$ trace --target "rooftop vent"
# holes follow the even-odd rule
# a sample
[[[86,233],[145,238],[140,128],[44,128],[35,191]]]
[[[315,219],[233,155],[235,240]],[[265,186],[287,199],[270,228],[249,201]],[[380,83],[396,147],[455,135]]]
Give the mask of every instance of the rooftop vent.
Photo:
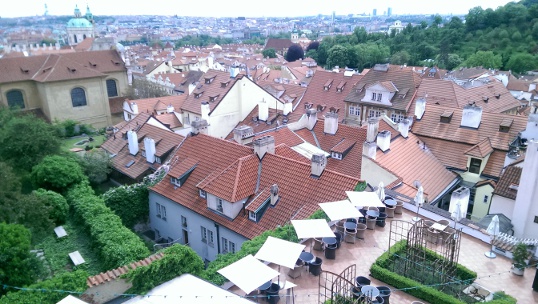
[[[478,106],[470,105],[466,105],[463,109],[462,115],[461,122],[460,126],[463,127],[475,128],[476,130],[479,126],[481,121],[482,111],[482,107]]]
[[[440,116],[440,122],[445,123],[450,123],[451,119],[453,115],[453,111],[449,110],[445,110]]]

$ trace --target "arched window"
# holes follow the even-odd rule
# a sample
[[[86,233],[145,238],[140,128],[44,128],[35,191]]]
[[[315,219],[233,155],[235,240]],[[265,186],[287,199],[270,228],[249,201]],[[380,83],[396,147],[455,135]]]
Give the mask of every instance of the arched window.
[[[71,90],[71,95],[72,103],[73,107],[86,106],[87,104],[87,102],[85,92],[83,88],[78,87]]]
[[[13,107],[22,109],[25,108],[25,105],[23,96],[22,91],[18,90],[9,90],[6,95],[8,104],[9,107]]]
[[[76,34],[73,35],[74,43],[78,43],[78,40]]]
[[[114,97],[118,96],[116,81],[113,79],[109,79],[107,80],[106,81],[106,85],[107,89],[108,97]]]

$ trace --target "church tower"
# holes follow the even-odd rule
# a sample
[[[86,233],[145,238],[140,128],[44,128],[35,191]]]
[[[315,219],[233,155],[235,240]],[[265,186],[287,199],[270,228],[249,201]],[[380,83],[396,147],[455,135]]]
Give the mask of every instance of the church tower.
[[[93,17],[88,5],[87,8],[86,14],[84,17],[77,5],[74,11],[74,17],[69,20],[67,24],[67,29],[68,41],[69,45],[73,46],[78,44],[87,38],[94,38],[94,21]]]

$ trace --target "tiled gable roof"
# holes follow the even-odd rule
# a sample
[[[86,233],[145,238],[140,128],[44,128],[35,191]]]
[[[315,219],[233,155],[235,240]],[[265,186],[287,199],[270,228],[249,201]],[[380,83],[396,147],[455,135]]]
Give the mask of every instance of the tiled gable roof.
[[[331,107],[337,108],[341,110],[345,109],[344,99],[352,89],[352,87],[364,76],[355,74],[351,76],[344,76],[344,73],[339,73],[328,71],[317,71],[312,77],[304,95],[302,101],[303,104],[310,103],[315,107],[318,105],[325,105],[325,109],[317,114],[322,114]],[[340,92],[337,91],[337,85],[344,80],[346,84]],[[324,87],[328,82],[332,82],[332,86],[326,91]]]
[[[265,188],[250,201],[246,207],[245,210],[255,212],[271,197],[270,188]]]
[[[515,200],[517,195],[517,191],[514,186],[519,186],[522,171],[521,167],[511,165],[511,166],[506,167],[505,171],[501,175],[493,193],[500,196]]]
[[[456,94],[454,88],[454,84],[451,80],[434,79],[426,78],[421,81],[419,88],[418,86],[416,97],[410,109],[414,109],[414,103],[416,99],[420,98],[424,98],[428,104],[432,103],[448,107],[459,107]]]
[[[294,43],[289,39],[269,38],[266,42],[264,49],[264,50],[272,48],[276,50],[276,51],[280,51],[284,49],[288,49]]]
[[[483,158],[492,153],[493,151],[489,138],[484,138],[483,140],[469,149],[464,152],[465,155],[469,155],[470,156],[479,158]]]
[[[172,105],[176,112],[180,110],[184,102],[188,95],[183,93],[182,95],[162,96],[164,97],[149,98],[133,100],[129,100],[130,103],[133,102],[138,106],[138,112],[141,113],[151,113],[149,114],[155,113],[156,110],[166,110],[168,105]]]
[[[352,178],[326,169],[318,180],[310,177],[311,172],[310,163],[300,162],[271,154],[266,154],[262,160],[262,167],[259,188],[261,192],[275,184],[279,187],[280,202],[275,207],[268,207],[264,214],[258,222],[254,222],[248,218],[248,214],[240,213],[235,219],[231,220],[208,209],[206,200],[199,197],[196,186],[214,171],[221,172],[235,163],[239,166],[238,160],[244,158],[245,164],[253,160],[257,167],[257,160],[251,148],[220,139],[200,134],[195,136],[188,137],[175,155],[181,160],[187,157],[196,159],[200,162],[197,167],[182,186],[174,190],[173,185],[165,179],[150,189],[155,192],[202,215],[231,230],[250,239],[269,229],[273,229],[288,222],[295,213],[295,219],[305,219],[319,208],[318,203],[346,199],[345,191],[353,189],[358,182],[358,178]],[[245,177],[240,176],[239,184],[244,183],[250,184]]]
[[[123,121],[115,126],[115,129],[117,129],[117,132],[106,140],[101,146],[106,151],[111,154],[116,154],[120,152],[127,144],[127,140],[122,137],[130,130],[138,130],[141,126],[147,122],[151,115],[146,113],[141,113],[133,119],[129,121]]]
[[[180,177],[190,170],[198,164],[198,161],[192,158],[187,158],[179,162],[174,166],[172,168],[168,173],[171,177],[178,178]]]
[[[460,108],[468,104],[473,103],[482,107],[485,112],[498,113],[502,113],[520,107],[520,102],[514,98],[501,81],[493,80],[486,84],[474,87],[466,88],[454,84],[454,88]]]
[[[392,104],[392,108],[406,111],[414,97],[417,88],[421,82],[421,78],[412,71],[407,69],[382,71],[371,69],[361,79],[350,91],[345,98],[345,102],[364,103],[362,100],[366,93],[365,87],[377,83],[391,82],[397,89],[408,89],[407,94],[402,98],[398,97],[397,93],[391,100]],[[357,90],[357,88],[364,88],[361,90]],[[372,102],[377,105],[377,102]],[[378,105],[382,106],[384,105],[380,104]]]
[[[526,80],[516,79],[510,79],[506,87],[508,90],[513,91],[517,91],[528,92],[530,87],[531,82]]]
[[[196,88],[186,99],[181,109],[190,112],[201,115],[201,103],[204,101],[209,102],[210,110],[210,114],[224,98],[229,91],[240,77],[239,76],[234,79],[230,79],[230,74],[226,72],[214,70],[209,70],[205,76],[201,78],[199,83]],[[206,77],[210,74],[212,80],[205,81],[204,77],[208,78]],[[215,99],[210,101],[210,96],[219,96]],[[227,86],[223,84],[227,82]]]
[[[107,73],[113,72],[126,71],[124,64],[116,51],[90,51],[88,52],[81,52],[57,54],[53,54],[42,56],[35,56],[16,58],[4,58],[0,59],[0,83],[6,83],[20,81],[36,81],[41,82],[100,77],[106,77]]]

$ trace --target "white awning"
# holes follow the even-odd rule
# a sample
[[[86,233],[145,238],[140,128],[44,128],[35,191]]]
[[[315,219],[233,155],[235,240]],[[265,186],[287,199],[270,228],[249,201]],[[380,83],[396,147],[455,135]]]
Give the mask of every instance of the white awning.
[[[252,256],[253,255],[248,255],[240,260],[217,271],[240,288],[243,291],[248,294],[262,285],[267,282],[278,276],[279,272],[271,268]]]
[[[346,191],[346,193],[352,205],[356,207],[363,207],[367,206],[376,207],[385,207],[385,206],[381,201],[378,196],[377,193],[373,192],[369,192],[361,191],[363,192],[353,191]]]
[[[319,203],[319,205],[327,215],[332,221],[350,218],[358,218],[364,216],[347,200],[343,200],[341,201],[330,202],[324,203]]]
[[[258,251],[255,256],[258,259],[272,263],[290,268],[294,268],[299,257],[301,253],[305,247],[305,245],[299,244],[276,238],[269,236],[262,247]]]
[[[299,239],[315,238],[332,237],[336,237],[327,222],[323,219],[308,219],[306,220],[292,220],[291,222],[295,229],[297,235]]]

